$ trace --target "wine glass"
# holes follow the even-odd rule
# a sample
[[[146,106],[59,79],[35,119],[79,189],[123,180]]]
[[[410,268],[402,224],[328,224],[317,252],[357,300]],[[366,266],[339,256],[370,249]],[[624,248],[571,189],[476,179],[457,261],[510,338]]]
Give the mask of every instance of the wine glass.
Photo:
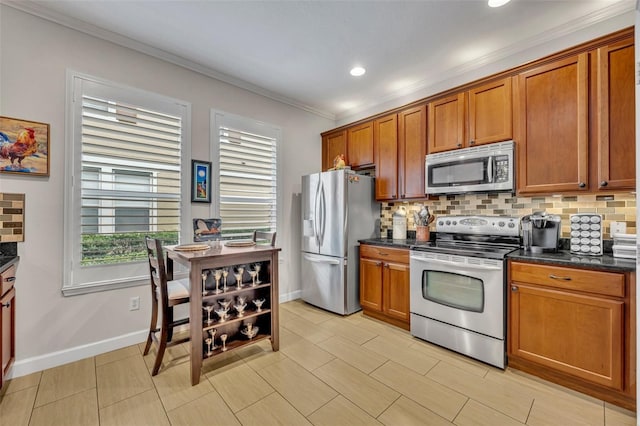
[[[220,318],[219,322],[221,323],[226,321],[228,314],[229,308],[220,308],[222,309],[215,310],[215,312],[219,317]]]
[[[206,305],[202,307],[207,311],[207,318],[206,322],[207,324],[211,324],[213,321],[211,318],[211,311],[213,310],[214,306],[215,305]]]
[[[233,301],[232,299],[221,299],[217,301],[224,309],[228,309]]]
[[[241,333],[248,337],[250,339],[251,339],[256,336],[259,330],[258,326],[254,327],[251,323],[246,324],[246,328],[241,330]]]
[[[265,300],[264,298],[260,298],[262,299],[253,300],[253,302],[257,308],[257,312],[262,312],[261,306],[264,304]]]
[[[229,273],[228,268],[224,268],[222,269],[223,285],[223,291],[226,292],[227,290],[227,277]]]
[[[205,296],[207,295],[206,285],[207,273],[208,275],[207,271],[203,271],[201,275],[202,279],[202,295]]]
[[[256,283],[256,277],[257,273],[255,270],[251,270],[251,268],[248,272],[252,280],[252,285],[254,288],[257,284]]]
[[[222,272],[220,269],[216,269],[214,272],[214,276],[216,284],[215,290],[215,294],[218,294],[222,292],[219,289],[219,283],[222,276]]]
[[[262,283],[260,279],[259,273],[261,269],[261,265],[260,263],[256,263],[254,266],[254,269],[256,273],[256,279],[257,277],[256,284],[260,284]]]
[[[226,346],[227,334],[222,334],[220,337],[221,340],[223,345],[222,350],[223,352],[227,350]]]
[[[247,305],[246,303],[242,303],[238,302],[238,304],[234,305],[234,307],[238,313],[238,317],[243,317],[244,315],[244,311]]]
[[[207,349],[206,356],[210,357],[213,354],[211,345],[212,341],[212,338],[209,337],[205,339],[205,343],[207,344],[208,351]]]
[[[235,273],[234,275],[236,279],[237,287],[237,289],[240,289],[242,286],[242,274],[238,272],[239,273]]]
[[[209,330],[209,333],[211,337],[212,341],[213,344],[212,349],[213,350],[217,349],[217,346],[215,344],[215,337],[217,330],[214,328]]]

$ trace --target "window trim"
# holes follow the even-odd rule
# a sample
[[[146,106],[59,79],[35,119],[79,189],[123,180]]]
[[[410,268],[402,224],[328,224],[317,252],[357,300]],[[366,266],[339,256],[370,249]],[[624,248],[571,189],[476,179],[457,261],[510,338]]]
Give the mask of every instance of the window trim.
[[[79,206],[81,170],[81,160],[80,126],[77,126],[78,114],[82,110],[81,103],[76,102],[76,97],[81,96],[82,83],[103,85],[106,92],[120,92],[118,96],[130,97],[133,103],[139,103],[140,99],[161,105],[174,105],[181,109],[183,113],[181,154],[182,158],[181,173],[182,177],[189,176],[191,152],[191,103],[166,96],[161,94],[140,89],[67,69],[66,73],[65,128],[65,154],[63,257],[63,272],[62,295],[70,296],[144,285],[148,285],[148,267],[146,261],[126,263],[130,268],[125,277],[101,279],[81,282],[78,277],[80,270],[106,271],[117,268],[122,268],[124,264],[80,266],[79,247],[74,246],[80,233],[81,213]],[[181,181],[181,216],[186,219],[181,221],[180,232],[181,241],[191,236],[191,227],[190,180],[184,177]],[[98,277],[106,274],[93,274]]]
[[[283,132],[281,127],[276,125],[260,121],[252,118],[234,114],[215,109],[211,109],[210,116],[210,158],[213,159],[212,164],[212,191],[214,195],[209,213],[212,218],[220,218],[220,171],[219,162],[220,134],[219,129],[220,125],[226,122],[237,122],[239,127],[244,127],[244,130],[249,130],[255,133],[275,138],[276,142],[276,231],[279,235],[283,235],[280,231],[283,227],[283,200],[282,196],[283,176],[282,154],[283,140]],[[224,229],[224,220],[221,227]]]

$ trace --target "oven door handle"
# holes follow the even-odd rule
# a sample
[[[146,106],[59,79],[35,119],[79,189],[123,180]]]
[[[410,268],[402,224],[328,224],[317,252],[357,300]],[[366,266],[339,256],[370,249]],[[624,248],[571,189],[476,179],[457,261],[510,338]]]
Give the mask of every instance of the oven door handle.
[[[484,270],[491,271],[495,271],[502,270],[502,266],[493,266],[472,264],[468,264],[461,265],[460,263],[440,260],[434,259],[427,259],[420,257],[414,256],[410,256],[410,259],[413,260],[425,263],[430,263],[442,265],[453,266],[459,266],[457,267],[463,266],[469,269]]]

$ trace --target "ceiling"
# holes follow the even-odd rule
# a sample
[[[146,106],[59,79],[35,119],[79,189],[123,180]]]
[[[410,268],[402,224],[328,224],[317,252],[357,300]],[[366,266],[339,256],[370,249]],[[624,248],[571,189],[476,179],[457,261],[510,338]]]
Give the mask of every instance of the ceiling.
[[[635,0],[514,0],[500,8],[489,8],[485,0],[363,1],[119,1],[111,0],[89,1],[2,1],[6,4],[60,23],[170,61],[230,83],[336,120],[354,113],[437,84],[444,80],[472,69],[593,24],[635,10]],[[366,67],[367,73],[359,79],[348,74],[354,65]]]

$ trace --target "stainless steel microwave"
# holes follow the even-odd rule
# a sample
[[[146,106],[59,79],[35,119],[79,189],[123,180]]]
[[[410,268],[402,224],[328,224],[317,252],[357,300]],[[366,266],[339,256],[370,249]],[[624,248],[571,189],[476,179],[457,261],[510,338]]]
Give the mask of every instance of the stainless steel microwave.
[[[509,191],[514,192],[515,188],[514,173],[514,141],[503,142],[426,155],[425,164],[425,194],[455,194],[471,192],[486,192]]]

